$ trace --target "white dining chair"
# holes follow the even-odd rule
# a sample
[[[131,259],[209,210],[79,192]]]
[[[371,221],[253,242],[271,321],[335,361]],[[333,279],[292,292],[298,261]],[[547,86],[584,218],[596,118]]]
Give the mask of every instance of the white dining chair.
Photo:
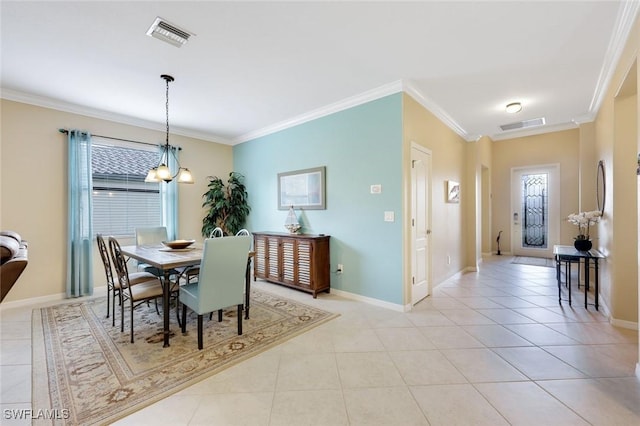
[[[237,306],[237,319],[238,335],[242,335],[242,313],[244,304],[245,276],[247,261],[250,245],[250,238],[246,236],[234,236],[223,238],[212,238],[205,240],[202,260],[200,266],[200,274],[196,283],[189,283],[180,287],[180,301],[183,305],[182,316],[182,332],[186,334],[187,312],[187,306],[197,314],[198,340],[198,349],[203,349],[203,314],[218,311],[218,321],[222,320],[222,309],[233,306]]]

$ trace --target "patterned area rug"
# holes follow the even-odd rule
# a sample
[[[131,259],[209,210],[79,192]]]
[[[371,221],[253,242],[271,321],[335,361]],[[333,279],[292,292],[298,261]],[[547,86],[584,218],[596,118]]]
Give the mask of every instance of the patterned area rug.
[[[553,259],[532,257],[515,256],[511,263],[516,264],[522,264],[534,266],[555,267],[555,263]]]
[[[337,316],[339,316],[289,299],[252,289],[250,320],[243,320],[243,336],[237,336],[236,308],[226,310],[220,324],[215,313],[212,321],[204,320],[204,349],[198,352],[196,317],[192,312],[188,319],[186,336],[180,332],[173,307],[171,318],[171,347],[162,348],[162,316],[156,313],[154,305],[142,305],[135,309],[135,344],[130,344],[129,317],[125,311],[125,333],[120,333],[118,312],[115,328],[106,316],[106,297],[34,310],[32,326],[33,367],[32,408],[36,410],[47,410],[59,419],[55,424],[89,425],[110,423],[233,365]]]

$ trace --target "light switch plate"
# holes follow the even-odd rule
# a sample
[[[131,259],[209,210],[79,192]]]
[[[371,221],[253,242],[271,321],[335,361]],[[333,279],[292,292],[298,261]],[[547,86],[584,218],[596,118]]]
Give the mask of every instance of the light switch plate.
[[[373,194],[379,194],[382,192],[382,188],[381,184],[375,184],[370,186],[370,193]]]
[[[384,214],[384,221],[387,222],[394,222],[395,220],[395,216],[394,211],[385,211]]]

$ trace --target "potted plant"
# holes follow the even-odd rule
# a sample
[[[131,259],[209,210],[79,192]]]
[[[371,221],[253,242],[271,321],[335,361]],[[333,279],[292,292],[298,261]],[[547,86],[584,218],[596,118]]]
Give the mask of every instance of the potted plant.
[[[567,220],[578,227],[579,233],[575,238],[574,245],[577,250],[582,251],[589,251],[592,247],[592,243],[590,239],[590,227],[599,222],[601,216],[601,212],[596,210],[597,211],[581,212],[577,214],[573,213],[568,216]]]
[[[230,172],[226,186],[220,177],[209,176],[208,190],[203,195],[204,201],[202,206],[208,208],[208,211],[202,222],[202,236],[209,237],[210,233],[217,227],[221,228],[226,235],[234,235],[243,227],[250,210],[247,200],[248,196],[244,182],[244,176],[236,172]]]

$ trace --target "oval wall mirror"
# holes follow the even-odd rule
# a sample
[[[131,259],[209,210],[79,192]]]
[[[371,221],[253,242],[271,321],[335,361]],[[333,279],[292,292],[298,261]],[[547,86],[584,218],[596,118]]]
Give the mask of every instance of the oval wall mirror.
[[[603,216],[604,213],[606,194],[606,190],[605,175],[604,164],[603,160],[599,160],[597,171],[596,194],[597,208]]]

